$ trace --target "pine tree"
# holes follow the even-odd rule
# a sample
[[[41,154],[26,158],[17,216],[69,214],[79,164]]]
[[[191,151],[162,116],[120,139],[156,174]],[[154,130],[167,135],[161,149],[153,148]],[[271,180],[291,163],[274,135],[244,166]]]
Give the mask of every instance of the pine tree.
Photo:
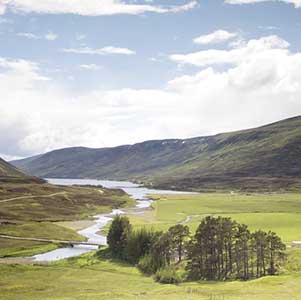
[[[246,225],[238,225],[237,229],[235,246],[236,268],[237,278],[240,278],[245,280],[249,279],[250,274],[249,273],[249,266],[250,258],[249,260],[250,245],[250,241],[251,235]]]
[[[127,239],[129,234],[131,231],[131,226],[128,218],[124,216],[117,215],[113,220],[111,224],[107,238],[108,245],[113,255],[118,257],[121,258],[124,256],[124,251],[126,247],[127,243]]]
[[[184,246],[185,241],[186,241],[189,236],[190,232],[189,231],[189,227],[181,224],[180,224],[170,227],[168,231],[171,237],[172,243],[173,248],[176,250],[178,257],[178,261],[180,262],[182,261]]]
[[[268,274],[271,275],[275,275],[277,271],[277,269],[276,265],[283,255],[283,250],[285,250],[285,246],[282,242],[280,238],[273,232],[269,231],[267,237],[267,241],[268,255],[269,265]]]

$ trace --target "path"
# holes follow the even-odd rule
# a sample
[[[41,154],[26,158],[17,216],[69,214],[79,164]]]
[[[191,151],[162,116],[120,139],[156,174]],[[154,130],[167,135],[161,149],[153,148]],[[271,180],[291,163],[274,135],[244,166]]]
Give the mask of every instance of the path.
[[[33,195],[17,197],[8,199],[0,200],[0,203],[8,202],[13,201],[24,199],[33,198],[44,198],[51,197],[59,195],[66,194],[67,192],[63,191],[65,192],[61,192],[45,195]]]

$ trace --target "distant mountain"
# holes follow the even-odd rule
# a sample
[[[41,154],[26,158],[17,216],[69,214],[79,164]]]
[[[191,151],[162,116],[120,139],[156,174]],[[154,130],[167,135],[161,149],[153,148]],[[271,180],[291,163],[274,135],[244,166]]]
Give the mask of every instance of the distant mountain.
[[[185,140],[179,139],[148,141],[141,143],[110,148],[93,149],[80,147],[57,150],[42,155],[11,162],[16,166],[34,175],[41,177],[80,178],[97,178],[139,180],[158,187],[198,190],[235,189],[255,190],[260,189],[269,190],[276,189],[293,189],[300,188],[301,174],[301,116],[253,129],[219,134],[214,136],[200,137]]]

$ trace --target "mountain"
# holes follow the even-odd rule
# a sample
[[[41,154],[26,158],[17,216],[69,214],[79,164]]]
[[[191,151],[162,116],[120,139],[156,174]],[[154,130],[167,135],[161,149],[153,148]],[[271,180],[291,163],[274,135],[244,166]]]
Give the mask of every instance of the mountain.
[[[301,116],[299,116],[257,128],[197,138],[148,141],[141,143],[110,148],[93,149],[80,147],[57,150],[41,155],[11,162],[16,166],[34,175],[41,177],[76,178],[97,178],[137,180],[159,187],[195,190],[236,189],[254,190],[261,189],[267,190],[274,189],[295,189],[300,187],[301,171]]]

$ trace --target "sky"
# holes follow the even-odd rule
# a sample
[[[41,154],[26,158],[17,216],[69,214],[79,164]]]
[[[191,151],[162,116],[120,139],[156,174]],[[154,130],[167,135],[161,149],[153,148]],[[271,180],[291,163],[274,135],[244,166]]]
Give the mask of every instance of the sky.
[[[0,156],[8,160],[30,156],[61,148],[79,146],[98,148],[141,142],[146,140],[202,136],[254,127],[301,114],[301,0],[127,0],[0,0]]]

